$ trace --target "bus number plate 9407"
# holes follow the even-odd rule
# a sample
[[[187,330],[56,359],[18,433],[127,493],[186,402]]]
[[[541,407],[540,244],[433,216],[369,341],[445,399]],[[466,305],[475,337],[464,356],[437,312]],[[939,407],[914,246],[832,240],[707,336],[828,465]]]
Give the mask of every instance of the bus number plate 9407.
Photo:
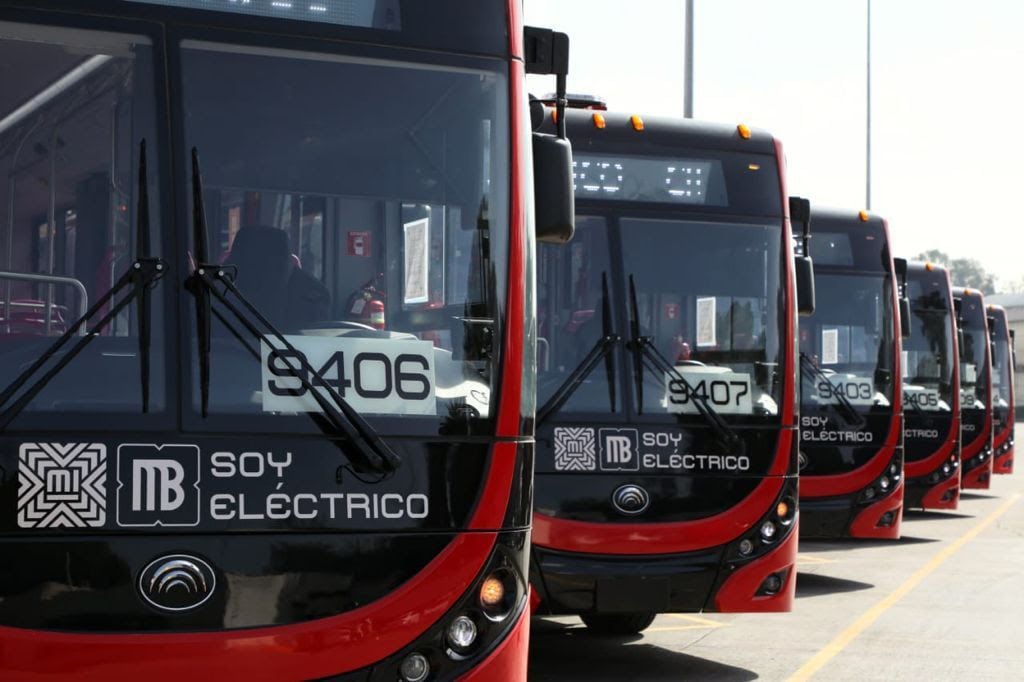
[[[697,367],[689,368],[677,367],[678,373],[685,382],[679,380],[675,374],[667,374],[665,378],[666,388],[666,405],[668,413],[697,414],[698,410],[694,400],[705,401],[716,412],[722,414],[753,414],[750,374],[744,373],[737,373],[729,371],[717,371],[711,372],[704,368]],[[687,384],[692,391],[693,395],[686,389]]]
[[[261,344],[261,383],[263,412],[323,412],[307,387],[319,383],[309,369],[315,370],[355,411],[366,414],[417,415],[436,415],[434,351],[432,342],[407,339],[347,339],[342,337],[285,336],[295,351],[284,348],[272,348],[265,343]],[[327,388],[317,387],[322,396],[330,400]]]

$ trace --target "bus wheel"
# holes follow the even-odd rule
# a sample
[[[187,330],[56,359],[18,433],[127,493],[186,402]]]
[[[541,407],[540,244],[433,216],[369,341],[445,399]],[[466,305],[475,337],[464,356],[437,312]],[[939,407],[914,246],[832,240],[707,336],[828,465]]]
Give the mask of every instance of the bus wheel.
[[[637,613],[605,614],[589,614],[580,616],[587,628],[596,634],[613,635],[631,635],[638,634],[651,625],[657,614],[648,612],[639,612]]]

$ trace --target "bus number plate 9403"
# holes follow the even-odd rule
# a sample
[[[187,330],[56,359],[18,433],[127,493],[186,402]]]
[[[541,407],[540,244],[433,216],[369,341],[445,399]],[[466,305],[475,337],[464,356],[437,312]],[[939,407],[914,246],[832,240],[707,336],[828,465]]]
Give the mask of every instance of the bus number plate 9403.
[[[318,385],[311,371],[301,369],[305,366],[314,370],[356,411],[365,414],[418,415],[436,415],[434,356],[433,345],[430,341],[403,339],[347,339],[342,337],[285,336],[296,351],[261,344],[261,383],[263,412],[323,412],[306,385]],[[316,387],[324,397],[331,401],[327,388]]]
[[[727,371],[717,371],[711,372],[699,367],[687,368],[677,367],[678,373],[685,382],[681,381],[673,374],[667,374],[665,378],[666,388],[666,405],[668,413],[697,414],[698,410],[694,400],[705,401],[716,412],[722,414],[753,414],[750,374]],[[692,389],[693,396],[687,391],[686,384]]]

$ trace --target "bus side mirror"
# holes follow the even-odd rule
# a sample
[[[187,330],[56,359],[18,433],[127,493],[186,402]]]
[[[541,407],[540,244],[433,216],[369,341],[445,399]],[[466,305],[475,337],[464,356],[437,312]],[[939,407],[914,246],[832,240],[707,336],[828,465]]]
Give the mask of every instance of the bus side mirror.
[[[795,256],[794,262],[795,266],[798,312],[801,316],[808,316],[813,314],[815,310],[815,285],[812,259],[808,256]]]
[[[575,220],[572,152],[566,133],[565,110],[567,104],[566,81],[569,65],[569,37],[565,34],[548,29],[526,26],[524,30],[525,71],[529,74],[552,75],[556,76],[556,104],[557,136],[533,133],[533,159],[536,237],[540,241],[562,243],[569,241],[573,237]],[[537,105],[531,104],[531,121],[535,127],[539,124]],[[541,120],[544,112],[540,108]]]
[[[540,242],[567,243],[573,237],[575,221],[572,152],[568,139],[539,133],[533,133],[533,151],[536,236]]]

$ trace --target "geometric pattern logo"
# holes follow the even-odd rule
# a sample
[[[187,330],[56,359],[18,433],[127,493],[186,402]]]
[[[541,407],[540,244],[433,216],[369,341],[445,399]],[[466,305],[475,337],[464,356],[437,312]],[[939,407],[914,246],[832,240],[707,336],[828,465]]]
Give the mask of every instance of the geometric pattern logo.
[[[596,453],[594,429],[585,427],[571,428],[558,427],[554,429],[554,450],[555,454],[554,463],[555,469],[561,471],[596,471]]]
[[[19,450],[18,479],[18,526],[22,528],[101,528],[106,522],[106,482],[107,462],[105,445],[98,443],[22,443]]]

